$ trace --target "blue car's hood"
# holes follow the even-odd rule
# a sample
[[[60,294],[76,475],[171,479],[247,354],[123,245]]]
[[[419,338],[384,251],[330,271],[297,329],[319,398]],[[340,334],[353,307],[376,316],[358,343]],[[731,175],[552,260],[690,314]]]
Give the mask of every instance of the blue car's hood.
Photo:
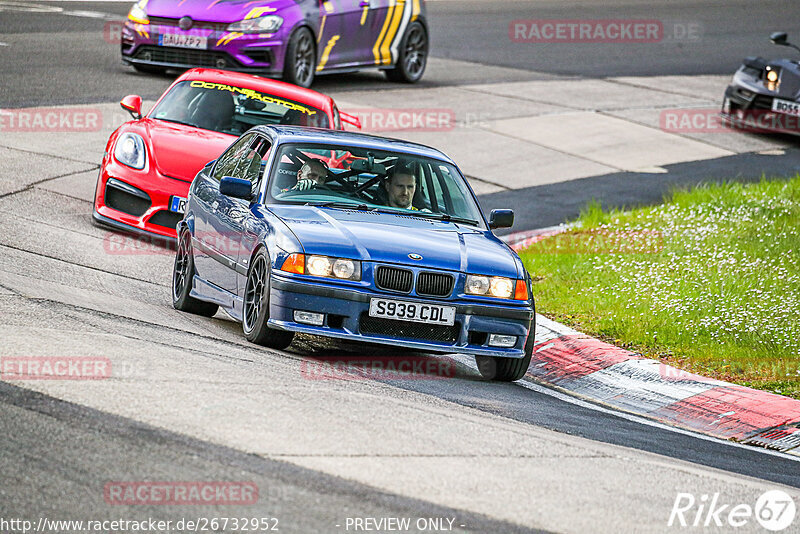
[[[501,242],[486,232],[470,226],[430,220],[418,217],[313,207],[309,206],[282,205],[270,207],[271,211],[283,220],[298,238],[306,254],[320,254],[379,262],[392,263],[514,278],[519,276],[513,253]],[[418,261],[412,260],[407,256],[411,253],[420,254],[423,259]]]

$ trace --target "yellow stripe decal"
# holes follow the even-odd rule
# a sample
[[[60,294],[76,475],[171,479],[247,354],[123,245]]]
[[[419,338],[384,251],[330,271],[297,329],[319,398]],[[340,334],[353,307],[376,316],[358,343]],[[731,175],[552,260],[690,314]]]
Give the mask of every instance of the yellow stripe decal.
[[[393,14],[395,4],[395,0],[390,0],[390,6],[385,19],[384,24],[382,28],[378,38],[373,48],[373,52],[375,60],[375,64],[380,64],[381,60],[380,51],[380,44],[385,35],[387,29],[391,18]]]
[[[261,16],[266,13],[269,13],[277,11],[277,9],[272,7],[266,6],[268,7],[260,7],[254,8],[246,15],[245,20],[248,20],[253,18],[257,18]]]
[[[420,5],[419,0],[413,0],[413,4],[411,22],[416,21],[420,12]]]
[[[217,41],[216,46],[225,45],[238,38],[244,35],[243,33],[235,32],[229,32],[231,33],[226,33]]]
[[[325,24],[327,16],[328,15],[323,15],[323,16],[319,31],[317,38],[317,42],[319,43],[324,31]]]
[[[391,54],[390,47],[395,37],[403,17],[405,9],[404,3],[405,5],[406,0],[397,0],[397,7],[395,10],[393,19],[388,33],[381,46],[381,52],[382,64],[386,65],[391,64]]]
[[[362,27],[365,23],[369,9],[369,5],[365,5],[362,11],[362,15],[360,20],[360,24]]]
[[[231,34],[226,32],[220,37],[215,46],[220,46],[227,38],[227,37]]]
[[[339,35],[335,35],[329,40],[321,56],[320,62],[316,68],[316,71],[321,71],[327,63],[331,51],[340,37]]]

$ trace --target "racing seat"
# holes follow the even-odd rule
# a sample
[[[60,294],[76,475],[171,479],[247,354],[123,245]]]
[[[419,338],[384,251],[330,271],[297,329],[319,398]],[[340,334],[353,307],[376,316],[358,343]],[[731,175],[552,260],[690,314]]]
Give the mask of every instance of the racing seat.
[[[283,116],[280,121],[280,125],[289,125],[308,126],[307,115],[301,111],[292,109],[289,109]]]
[[[191,118],[191,122],[202,128],[217,131],[231,130],[233,124],[233,116],[235,111],[235,107],[232,96],[227,91],[207,90],[198,100],[194,111]]]
[[[300,168],[300,166],[294,163],[281,163],[278,167],[276,176],[273,182],[272,189],[273,194],[274,194],[284,189],[292,188],[297,182],[297,174]]]

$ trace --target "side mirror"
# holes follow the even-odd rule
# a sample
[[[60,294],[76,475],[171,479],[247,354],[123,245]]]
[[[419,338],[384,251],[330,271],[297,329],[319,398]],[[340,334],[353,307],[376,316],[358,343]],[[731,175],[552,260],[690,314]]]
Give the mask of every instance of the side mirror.
[[[788,37],[786,32],[775,32],[770,35],[770,40],[773,44],[785,46],[787,43]]]
[[[124,97],[120,103],[121,107],[130,113],[132,117],[136,120],[142,119],[141,109],[142,103],[142,98],[137,95],[129,95]]]
[[[227,196],[247,200],[251,200],[253,196],[251,190],[252,184],[249,180],[227,176],[226,176],[221,179],[219,189],[220,193]]]
[[[514,220],[514,214],[513,210],[507,209],[495,209],[490,212],[490,216],[489,225],[490,229],[509,228],[513,226]]]

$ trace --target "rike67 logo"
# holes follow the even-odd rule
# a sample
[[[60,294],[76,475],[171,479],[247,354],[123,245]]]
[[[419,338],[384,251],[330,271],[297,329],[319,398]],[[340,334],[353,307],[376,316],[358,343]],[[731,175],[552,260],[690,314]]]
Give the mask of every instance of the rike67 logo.
[[[668,520],[668,526],[673,527],[700,529],[727,527],[737,528],[752,525],[753,519],[765,529],[772,532],[784,531],[793,524],[796,513],[796,506],[793,498],[782,490],[769,490],[758,497],[754,506],[745,503],[737,504],[727,503],[722,500],[719,493],[701,495],[698,499],[691,493],[678,493]]]

